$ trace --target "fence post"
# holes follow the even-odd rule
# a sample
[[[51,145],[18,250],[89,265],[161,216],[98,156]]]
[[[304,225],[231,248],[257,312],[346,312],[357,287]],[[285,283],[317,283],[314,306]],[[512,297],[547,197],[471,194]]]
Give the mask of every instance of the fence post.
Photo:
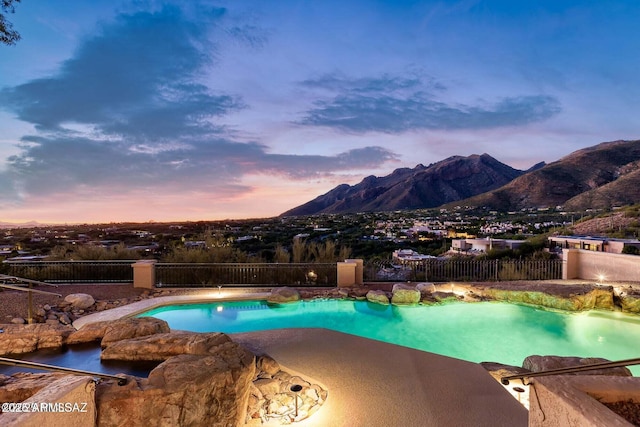
[[[134,288],[142,288],[153,289],[155,285],[155,268],[156,260],[140,260],[133,264],[132,263],[133,273],[133,282]]]
[[[356,285],[356,263],[346,262],[337,262],[337,287],[350,287]]]
[[[347,263],[354,263],[356,264],[355,273],[355,280],[354,284],[359,286],[363,285],[364,281],[363,279],[364,273],[364,261],[361,259],[345,259],[346,264]]]

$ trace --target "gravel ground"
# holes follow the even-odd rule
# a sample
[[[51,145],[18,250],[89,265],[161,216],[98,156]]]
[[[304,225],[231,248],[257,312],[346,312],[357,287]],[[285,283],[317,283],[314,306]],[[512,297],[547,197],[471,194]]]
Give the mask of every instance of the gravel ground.
[[[97,300],[113,300],[139,296],[145,289],[135,288],[130,284],[91,284],[89,285],[60,285],[56,287],[46,286],[36,286],[33,290],[52,292],[63,295],[62,297],[32,293],[33,305],[34,310],[47,304],[53,306],[58,304],[63,301],[65,296],[74,293],[86,293],[91,295]],[[20,317],[26,319],[28,316],[28,293],[24,292],[0,288],[0,324],[10,323],[13,318]]]

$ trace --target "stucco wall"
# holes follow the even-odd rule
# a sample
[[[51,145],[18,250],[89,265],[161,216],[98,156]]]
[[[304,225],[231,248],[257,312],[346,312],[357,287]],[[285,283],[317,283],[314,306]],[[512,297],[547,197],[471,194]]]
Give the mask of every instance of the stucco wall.
[[[606,281],[631,281],[635,282],[640,281],[640,256],[635,255],[617,254],[575,249],[563,249],[563,279],[581,279],[597,281],[601,280]]]

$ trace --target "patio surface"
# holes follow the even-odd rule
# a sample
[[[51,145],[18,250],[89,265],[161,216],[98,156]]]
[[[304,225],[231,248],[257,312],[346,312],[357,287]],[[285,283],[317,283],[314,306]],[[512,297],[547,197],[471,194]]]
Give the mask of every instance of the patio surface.
[[[258,354],[267,353],[280,363],[284,369],[308,378],[326,388],[330,395],[320,410],[308,419],[295,424],[301,426],[432,426],[436,427],[449,426],[528,426],[528,411],[478,364],[324,329],[282,329],[271,331],[231,334],[232,339]]]
[[[268,354],[278,361],[284,369],[321,385],[329,391],[329,397],[321,409],[308,419],[294,424],[302,427],[313,426],[368,426],[438,426],[516,426],[528,426],[528,411],[478,364],[347,334],[324,329],[281,329],[229,335],[236,341],[258,354]],[[267,294],[223,293],[212,292],[208,295],[190,295],[158,297],[82,317],[73,323],[76,328],[81,328],[84,324],[130,316],[160,305],[212,301],[265,298]]]

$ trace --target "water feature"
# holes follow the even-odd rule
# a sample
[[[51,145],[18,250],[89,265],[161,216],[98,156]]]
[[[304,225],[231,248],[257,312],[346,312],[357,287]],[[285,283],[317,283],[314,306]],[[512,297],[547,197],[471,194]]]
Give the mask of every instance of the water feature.
[[[172,329],[206,332],[216,331],[234,333],[283,328],[325,328],[475,362],[491,361],[520,366],[526,356],[535,354],[567,356],[602,357],[612,360],[640,357],[640,347],[630,344],[640,342],[640,317],[616,312],[594,311],[572,313],[513,304],[493,302],[471,303],[452,303],[443,305],[402,307],[380,305],[362,301],[318,300],[279,305],[269,304],[264,301],[246,301],[166,306],[141,314],[166,320]],[[640,366],[630,367],[635,376],[640,376]]]
[[[89,344],[80,344],[68,346],[57,349],[47,349],[39,350],[35,352],[16,355],[8,355],[7,358],[17,359],[70,368],[108,374],[118,374],[123,373],[140,377],[147,377],[149,373],[158,363],[154,362],[104,361],[100,360],[101,349],[99,343],[93,343]],[[0,364],[0,374],[9,375],[18,372],[51,372],[41,370],[10,366]]]

